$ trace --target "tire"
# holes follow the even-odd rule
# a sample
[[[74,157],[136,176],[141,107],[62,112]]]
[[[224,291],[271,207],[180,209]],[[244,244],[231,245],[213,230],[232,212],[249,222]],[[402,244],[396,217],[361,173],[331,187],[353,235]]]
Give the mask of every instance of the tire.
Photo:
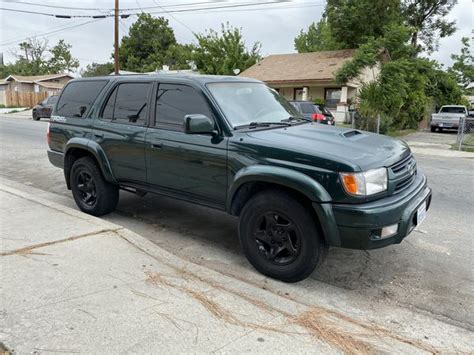
[[[33,111],[32,116],[33,120],[37,121],[40,120],[40,116],[39,118],[37,111]]]
[[[119,195],[119,191],[118,187],[105,181],[99,167],[93,158],[89,157],[82,157],[74,162],[71,170],[70,179],[70,183],[74,200],[81,211],[96,216],[101,216],[109,213],[115,210],[118,202]]]
[[[431,132],[436,132],[436,127],[435,126],[431,126]]]
[[[319,231],[314,217],[307,208],[286,192],[277,190],[267,190],[257,194],[246,203],[240,215],[239,224],[239,237],[244,254],[255,269],[267,276],[286,282],[296,282],[307,278],[322,261],[327,250]]]

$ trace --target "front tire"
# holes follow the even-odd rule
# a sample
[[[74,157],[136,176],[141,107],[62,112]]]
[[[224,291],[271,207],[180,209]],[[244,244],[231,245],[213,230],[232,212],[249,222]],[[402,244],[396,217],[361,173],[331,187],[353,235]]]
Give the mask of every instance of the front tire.
[[[268,190],[259,193],[248,201],[242,210],[239,221],[239,236],[242,248],[248,260],[258,271],[267,276],[287,282],[296,282],[304,279],[312,273],[325,254],[325,245],[321,237],[314,217],[305,206],[285,191],[273,190]]]
[[[431,126],[431,132],[434,132],[432,133],[436,132],[436,127],[435,126]]]
[[[70,179],[70,184],[75,202],[81,211],[96,216],[104,215],[114,211],[118,203],[119,193],[118,187],[105,181],[99,168],[95,160],[90,157],[82,157],[74,162],[71,170]]]
[[[37,121],[41,119],[40,118],[36,110],[34,112],[33,110],[32,116],[33,120]]]

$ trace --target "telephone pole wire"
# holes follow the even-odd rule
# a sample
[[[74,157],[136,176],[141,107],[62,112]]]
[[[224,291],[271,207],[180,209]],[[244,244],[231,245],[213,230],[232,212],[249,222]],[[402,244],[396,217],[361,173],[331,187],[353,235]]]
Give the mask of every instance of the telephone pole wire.
[[[119,0],[115,0],[114,19],[114,65],[115,75],[119,75]]]

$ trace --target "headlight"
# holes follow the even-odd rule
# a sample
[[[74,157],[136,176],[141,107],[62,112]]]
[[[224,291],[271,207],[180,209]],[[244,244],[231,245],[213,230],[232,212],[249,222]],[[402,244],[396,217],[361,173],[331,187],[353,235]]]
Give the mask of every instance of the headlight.
[[[387,168],[378,168],[380,169],[367,170],[369,171],[358,173],[340,173],[342,182],[345,189],[350,195],[365,196],[371,195],[387,190]]]

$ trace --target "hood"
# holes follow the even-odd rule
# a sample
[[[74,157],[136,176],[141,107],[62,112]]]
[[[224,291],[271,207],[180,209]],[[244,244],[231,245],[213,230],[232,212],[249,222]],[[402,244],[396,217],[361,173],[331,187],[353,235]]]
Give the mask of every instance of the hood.
[[[409,154],[410,150],[407,144],[400,140],[381,135],[353,129],[343,129],[315,123],[297,125],[289,127],[249,132],[248,135],[262,144],[280,149],[284,149],[326,159],[331,159],[354,166],[355,165],[364,170],[385,166],[390,166]]]

